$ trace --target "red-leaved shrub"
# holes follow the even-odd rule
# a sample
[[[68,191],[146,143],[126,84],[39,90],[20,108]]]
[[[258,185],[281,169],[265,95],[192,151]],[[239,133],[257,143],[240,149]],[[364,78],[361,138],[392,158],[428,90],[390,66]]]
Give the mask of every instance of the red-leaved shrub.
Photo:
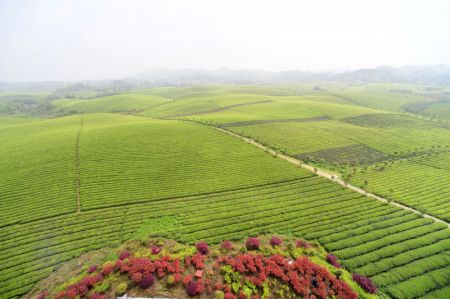
[[[330,253],[328,253],[326,257],[327,262],[337,268],[341,268],[341,266],[336,256]]]
[[[192,281],[188,283],[186,287],[186,291],[189,296],[194,296],[200,294],[202,290],[201,283]]]
[[[281,238],[277,237],[278,236],[273,236],[270,240],[270,245],[274,247],[276,246],[280,246],[282,243],[282,242]]]
[[[233,245],[231,241],[225,240],[221,243],[221,248],[227,251],[231,250],[233,249]]]
[[[361,287],[366,291],[369,293],[374,294],[377,292],[377,289],[374,283],[368,278],[364,276],[354,273],[352,274],[352,279]]]
[[[209,251],[209,247],[207,243],[205,242],[198,242],[196,245],[197,251],[203,255],[209,254],[208,253]]]
[[[227,299],[236,299],[236,296],[230,292],[226,292],[224,298]]]
[[[107,263],[103,266],[102,273],[105,277],[106,276],[110,274],[114,271],[114,264],[109,262]]]
[[[149,287],[154,283],[155,278],[152,274],[148,274],[144,276],[143,276],[140,282],[139,283],[139,287],[143,289],[145,289]]]
[[[254,237],[248,237],[245,244],[247,249],[250,250],[258,250],[260,246],[260,240]]]
[[[87,272],[91,274],[92,273],[96,272],[98,268],[98,267],[94,265],[95,266],[91,266],[88,270]]]
[[[106,299],[105,295],[104,295],[97,293],[92,294],[89,298],[92,299]]]
[[[130,253],[129,252],[125,250],[126,251],[122,251],[119,256],[119,259],[122,260],[126,259],[126,258],[130,257]]]
[[[193,277],[190,275],[186,275],[183,279],[182,283],[185,287],[186,286],[193,280]]]
[[[162,247],[154,246],[152,246],[151,249],[151,253],[154,255],[156,255],[160,253],[162,249]]]
[[[311,244],[310,244],[307,242],[303,240],[297,240],[296,243],[296,247],[299,248],[310,248],[312,247]]]

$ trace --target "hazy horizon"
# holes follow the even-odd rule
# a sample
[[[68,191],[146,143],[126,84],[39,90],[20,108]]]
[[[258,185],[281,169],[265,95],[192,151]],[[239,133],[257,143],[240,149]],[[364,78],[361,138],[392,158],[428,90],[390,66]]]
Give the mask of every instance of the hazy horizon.
[[[450,21],[448,17],[450,2],[438,0],[425,2],[421,1],[316,1],[312,3],[301,1],[228,1],[224,2],[196,1],[110,1],[103,0],[87,1],[26,0],[15,1],[0,1],[0,81],[14,82],[21,81],[71,81],[121,78],[154,69],[254,69],[272,71],[296,69],[307,71],[351,70],[389,65],[389,66],[450,64]]]

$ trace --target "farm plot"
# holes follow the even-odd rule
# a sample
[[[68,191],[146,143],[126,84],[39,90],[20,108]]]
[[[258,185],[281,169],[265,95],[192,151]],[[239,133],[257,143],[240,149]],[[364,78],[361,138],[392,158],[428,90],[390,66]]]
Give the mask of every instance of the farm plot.
[[[392,199],[447,221],[450,221],[450,177],[449,170],[436,167],[431,165],[437,162],[435,157],[425,157],[408,161],[395,162],[393,164],[373,166],[359,172],[351,177],[350,181],[355,185],[362,186],[369,191]]]
[[[369,199],[319,177],[306,177],[222,192],[129,204],[118,207],[109,207],[45,219],[23,224],[11,225],[0,231],[0,248],[2,268],[0,272],[0,294],[6,298],[18,297],[29,290],[35,282],[46,276],[63,263],[84,252],[108,246],[115,246],[128,239],[162,236],[189,243],[202,239],[212,243],[217,243],[225,239],[240,239],[245,236],[267,232],[288,234],[311,240],[316,239],[328,249],[333,251],[351,271],[364,272],[364,267],[388,261],[381,272],[392,278],[392,283],[386,282],[390,289],[408,280],[389,274],[391,270],[397,274],[399,265],[407,265],[420,257],[425,263],[412,265],[425,271],[411,272],[411,279],[427,279],[427,271],[435,260],[431,255],[450,250],[450,230],[412,213]],[[433,284],[417,289],[417,293],[425,294],[437,291],[443,285]],[[444,276],[449,263],[444,261],[432,271]],[[396,297],[393,289],[394,298],[415,298],[413,294],[403,297]],[[394,249],[382,252],[388,245]],[[377,277],[379,273],[371,274],[367,271],[369,276]],[[405,254],[413,257],[405,259]],[[388,288],[381,287],[382,292]]]
[[[186,122],[163,120],[151,120],[143,117],[110,115],[85,115],[84,126],[80,142],[80,177],[82,206],[83,210],[115,205],[121,205],[154,199],[205,193],[242,187],[294,178],[311,176],[311,174],[270,156],[260,150],[243,143],[235,138],[206,127]]]
[[[356,166],[354,165],[370,165],[379,162],[388,160],[393,157],[384,153],[373,149],[369,147],[358,144],[353,145],[342,147],[328,149],[296,155],[299,159],[308,162],[319,162],[323,164]]]
[[[168,99],[158,96],[144,95],[136,93],[126,93],[118,95],[108,96],[93,99],[75,100],[57,100],[52,103],[56,108],[57,111],[61,111],[81,113],[89,113],[108,112],[135,113],[167,102]]]
[[[427,102],[432,101],[432,98],[420,95],[425,91],[421,85],[393,83],[371,83],[366,85],[347,87],[337,93],[357,105],[376,108],[386,109],[394,111],[400,111],[405,105],[418,102]],[[408,92],[394,92],[397,90],[403,90]]]
[[[76,211],[76,196],[75,179],[76,175],[75,162],[76,158],[75,151],[75,145],[76,137],[80,129],[80,116],[73,116],[62,119],[42,120],[24,120],[8,126],[0,125],[0,177],[0,196],[1,200],[0,211],[0,226],[24,221],[28,221]]]

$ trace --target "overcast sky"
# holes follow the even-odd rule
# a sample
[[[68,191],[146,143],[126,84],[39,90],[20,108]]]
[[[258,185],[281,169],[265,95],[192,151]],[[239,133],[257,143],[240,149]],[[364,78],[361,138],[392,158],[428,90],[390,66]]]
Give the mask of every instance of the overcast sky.
[[[122,0],[0,0],[0,81],[101,79],[106,78],[118,78],[157,68],[194,68],[215,69],[224,67],[236,69],[263,69],[276,71],[290,69],[313,70],[330,70],[353,69],[383,65],[399,66],[404,65],[450,64],[450,0],[328,0],[291,0],[256,1],[236,0],[185,0],[181,1],[163,0]]]

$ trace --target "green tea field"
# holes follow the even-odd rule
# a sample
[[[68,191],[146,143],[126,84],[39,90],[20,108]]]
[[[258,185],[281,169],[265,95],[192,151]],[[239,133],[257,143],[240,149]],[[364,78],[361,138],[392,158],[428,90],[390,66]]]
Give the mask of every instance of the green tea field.
[[[190,245],[200,240],[216,245],[225,240],[239,240],[262,234],[279,234],[315,242],[336,256],[346,271],[363,275],[372,281],[378,289],[377,294],[361,293],[363,298],[449,298],[450,277],[450,126],[447,122],[404,110],[405,105],[422,101],[433,101],[420,84],[408,86],[412,91],[403,97],[388,91],[401,87],[384,85],[352,86],[322,83],[326,90],[313,90],[314,85],[214,85],[146,88],[97,98],[53,99],[47,116],[8,112],[0,115],[0,260],[0,298],[18,298],[43,291],[36,285],[75,258],[98,249],[117,246],[129,240],[146,240],[150,238],[166,238]],[[322,171],[338,176],[350,184],[387,199],[387,203],[354,191],[288,162],[232,135],[228,131],[246,137]],[[437,221],[421,214],[432,215]]]

